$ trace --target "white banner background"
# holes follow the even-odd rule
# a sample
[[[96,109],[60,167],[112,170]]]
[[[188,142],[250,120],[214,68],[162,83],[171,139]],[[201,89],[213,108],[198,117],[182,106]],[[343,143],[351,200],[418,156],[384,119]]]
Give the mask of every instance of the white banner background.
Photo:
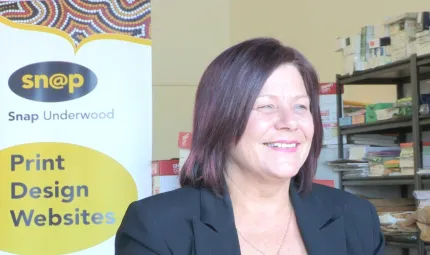
[[[108,39],[97,40],[86,43],[75,53],[71,43],[64,38],[54,34],[15,28],[0,22],[0,160],[10,160],[10,154],[7,148],[17,145],[44,142],[68,143],[86,147],[102,153],[116,161],[126,169],[134,182],[133,185],[120,186],[130,182],[112,179],[116,174],[107,169],[99,169],[97,177],[87,173],[79,173],[78,164],[90,166],[85,169],[97,169],[98,162],[91,161],[91,157],[82,152],[66,155],[66,163],[74,157],[75,167],[66,170],[77,172],[68,185],[88,184],[89,196],[78,201],[81,206],[90,205],[96,209],[99,204],[103,208],[114,207],[116,212],[125,213],[124,205],[133,200],[151,195],[152,122],[152,105],[151,48],[150,43],[129,42],[120,40]],[[114,254],[114,235],[123,215],[117,213],[115,223],[107,228],[102,225],[78,226],[59,226],[27,227],[23,226],[15,227],[13,233],[22,237],[15,241],[21,246],[30,247],[19,252],[10,250],[11,245],[0,239],[0,255],[13,254],[33,255],[68,254],[91,255],[105,255]],[[62,61],[79,64],[88,68],[98,77],[96,88],[85,96],[73,100],[61,102],[40,102],[26,99],[12,92],[9,86],[9,78],[16,71],[30,64],[49,61]],[[67,211],[60,202],[49,202],[43,198],[36,199],[28,198],[19,202],[11,199],[11,182],[25,180],[24,173],[16,171],[16,175],[11,175],[10,162],[0,162],[0,185],[8,186],[0,190],[0,208],[4,213],[0,215],[0,236],[9,235],[1,230],[10,229],[12,222],[10,211],[20,204],[29,203],[32,208],[47,215],[47,208],[51,207],[62,212]],[[44,112],[62,113],[66,111],[74,113],[109,112],[114,109],[114,119],[88,119],[44,120]],[[102,242],[89,247],[82,247],[83,239],[91,239],[95,236],[83,236],[76,238],[72,232],[76,230],[80,233],[86,229],[91,233],[98,233],[93,228],[100,228],[104,232],[109,231],[107,238],[98,237]],[[59,247],[50,250],[50,246],[62,246],[53,242],[56,236],[64,234],[62,228],[69,228],[71,232],[60,238],[76,244],[79,249],[75,250],[73,246],[63,249]],[[10,116],[11,111],[17,114],[38,114],[39,118],[36,122],[11,120]],[[44,252],[30,248],[42,240],[48,246]],[[134,184],[137,188],[137,197],[129,196],[122,197],[122,193],[133,194]],[[31,176],[33,184],[38,182],[37,174],[28,172]],[[93,192],[91,185],[97,183],[97,189],[104,188]],[[39,175],[41,185],[46,175]],[[96,192],[99,197],[92,197]],[[63,183],[69,180],[62,178]],[[25,236],[31,233],[35,236]],[[106,196],[99,196],[105,192]],[[61,198],[48,198],[52,200]]]

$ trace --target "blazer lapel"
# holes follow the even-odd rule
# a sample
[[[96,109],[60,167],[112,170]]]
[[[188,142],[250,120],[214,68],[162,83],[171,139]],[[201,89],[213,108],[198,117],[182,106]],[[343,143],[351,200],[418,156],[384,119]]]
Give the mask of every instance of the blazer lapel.
[[[300,195],[296,190],[295,185],[291,185],[290,194],[292,203],[294,207],[297,220],[300,231],[309,255],[329,254],[332,255],[342,255],[347,254],[345,232],[343,218],[340,209],[335,208],[331,211],[329,211],[319,198],[311,192],[305,195]]]
[[[221,198],[217,197],[212,193],[205,189],[201,189],[201,196],[200,201],[201,205],[200,212],[200,217],[193,217],[193,225],[195,244],[195,255],[217,255],[221,254],[230,255],[240,255],[240,250],[238,237],[234,221],[234,216],[231,201],[227,194]]]

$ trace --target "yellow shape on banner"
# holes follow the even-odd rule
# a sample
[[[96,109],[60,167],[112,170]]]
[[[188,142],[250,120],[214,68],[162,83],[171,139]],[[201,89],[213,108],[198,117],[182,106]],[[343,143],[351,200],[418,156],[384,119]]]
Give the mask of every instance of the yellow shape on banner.
[[[10,27],[24,30],[33,31],[44,32],[62,37],[63,38],[68,41],[73,48],[75,53],[76,54],[81,47],[88,43],[99,40],[118,40],[150,46],[152,45],[152,39],[145,39],[123,34],[116,33],[94,34],[84,39],[80,42],[78,46],[76,46],[72,38],[68,33],[58,29],[54,28],[36,25],[30,24],[24,24],[15,22],[7,19],[7,18],[0,16],[0,23],[4,24]]]
[[[125,168],[112,158],[102,153],[92,149],[76,145],[63,143],[30,143],[11,147],[0,151],[0,250],[23,255],[55,255],[71,253],[92,247],[108,239],[114,235],[129,204],[137,198],[137,190],[134,180]]]

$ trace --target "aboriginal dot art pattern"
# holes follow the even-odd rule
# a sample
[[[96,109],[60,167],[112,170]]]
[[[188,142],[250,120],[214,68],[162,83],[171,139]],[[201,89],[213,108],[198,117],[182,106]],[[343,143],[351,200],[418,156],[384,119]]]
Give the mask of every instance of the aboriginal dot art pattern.
[[[151,21],[151,6],[149,0],[48,0],[44,1],[12,1],[0,2],[0,15],[8,19],[13,22],[24,24],[28,24],[55,28],[65,32],[71,37],[75,45],[78,46],[80,42],[94,34],[122,34],[144,39],[151,39],[150,31]]]

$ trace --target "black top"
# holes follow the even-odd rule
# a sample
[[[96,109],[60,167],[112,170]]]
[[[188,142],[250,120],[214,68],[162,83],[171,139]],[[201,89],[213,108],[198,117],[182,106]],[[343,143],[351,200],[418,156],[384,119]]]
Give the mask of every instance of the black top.
[[[115,245],[115,255],[240,255],[240,246],[235,226],[231,201],[227,193],[223,198],[219,198],[206,189],[186,188],[182,188],[150,197],[132,203],[127,210],[116,236]],[[307,195],[299,195],[292,184],[290,194],[300,231],[306,248],[309,255],[384,255],[384,238],[380,230],[379,219],[374,206],[366,200],[357,197],[349,193],[325,186],[314,184],[311,192]]]

